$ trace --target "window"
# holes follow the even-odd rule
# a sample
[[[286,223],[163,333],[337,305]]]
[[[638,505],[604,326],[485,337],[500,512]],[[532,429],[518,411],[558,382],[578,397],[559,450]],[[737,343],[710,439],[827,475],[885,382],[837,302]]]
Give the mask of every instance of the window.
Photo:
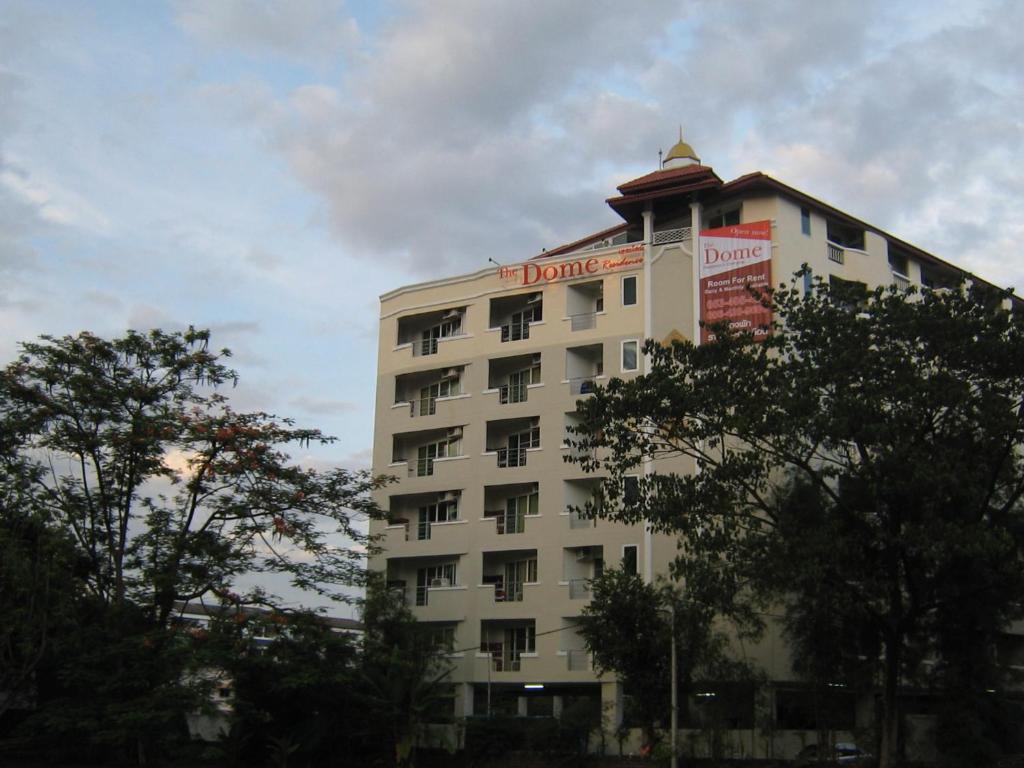
[[[523,533],[525,526],[524,516],[529,515],[537,515],[539,511],[539,495],[536,491],[530,494],[507,498],[504,517],[500,517],[498,523],[498,534],[504,534]]]
[[[813,271],[808,267],[804,270],[803,281],[803,291],[805,296],[813,292]]]
[[[416,606],[423,606],[428,604],[428,588],[448,587],[456,585],[456,564],[452,562],[417,569],[417,582],[415,600]]]
[[[623,547],[621,565],[623,572],[631,574],[638,574],[638,549],[637,545],[627,545]]]
[[[637,305],[637,277],[633,275],[622,278],[622,306],[628,306]]]
[[[892,272],[904,276],[909,276],[909,260],[906,255],[894,250],[890,247],[888,255],[888,261]]]
[[[419,513],[417,535],[417,540],[429,540],[431,536],[431,527],[433,523],[454,521],[458,519],[458,494],[444,494],[445,498],[437,503],[423,506],[418,509]]]
[[[629,475],[624,478],[623,497],[624,502],[628,505],[634,505],[638,502],[640,497],[639,486],[639,477],[635,475]]]
[[[736,207],[729,210],[713,212],[708,217],[706,223],[706,227],[711,229],[736,225],[740,224],[740,208]]]
[[[434,647],[443,651],[451,652],[455,644],[455,625],[440,625],[431,628],[431,642]]]
[[[449,430],[451,434],[444,440],[418,447],[417,452],[416,476],[424,476],[433,475],[433,463],[435,459],[457,456],[461,456],[461,428],[457,427]]]
[[[829,275],[830,297],[833,302],[851,312],[859,311],[867,299],[867,285],[862,282],[842,279],[834,275]]]
[[[638,370],[638,340],[622,341],[621,350],[621,371],[626,372],[634,371]]]
[[[444,398],[459,394],[459,379],[449,377],[420,389],[418,399],[417,406],[413,411],[414,415],[434,415],[436,411],[436,402],[438,398]]]
[[[801,229],[803,235],[810,236],[811,234],[811,218],[809,209],[801,207],[800,211],[801,215]]]

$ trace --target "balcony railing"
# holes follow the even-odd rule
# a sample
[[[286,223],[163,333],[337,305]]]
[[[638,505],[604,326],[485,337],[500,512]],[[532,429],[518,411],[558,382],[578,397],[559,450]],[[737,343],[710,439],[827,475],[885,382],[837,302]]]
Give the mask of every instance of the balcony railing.
[[[528,339],[530,334],[530,326],[529,321],[521,321],[519,322],[506,324],[501,326],[501,342],[507,342]]]
[[[574,649],[566,651],[567,663],[567,669],[570,671],[590,671],[592,667],[590,654],[585,650]]]
[[[575,396],[592,393],[596,387],[595,377],[590,376],[584,377],[569,378],[570,394]]]
[[[902,291],[906,290],[910,287],[911,283],[908,277],[902,274],[896,272],[892,272],[893,282],[898,289]]]
[[[422,339],[413,343],[413,356],[422,356],[436,354],[438,350],[438,337],[430,337],[432,338]]]
[[[437,398],[432,397],[414,400],[410,402],[410,416],[414,417],[428,415],[434,415],[436,411]]]
[[[527,386],[521,383],[516,385],[505,384],[499,387],[499,398],[500,404],[505,404],[523,402],[527,401]]]
[[[596,327],[596,312],[590,312],[570,315],[571,331],[579,331],[592,329]]]
[[[434,458],[421,458],[410,464],[408,472],[409,476],[429,476],[434,474]]]
[[[497,467],[504,468],[525,466],[527,458],[527,451],[523,448],[516,449],[504,448],[497,449]]]
[[[659,245],[690,240],[692,237],[692,227],[679,228],[656,231],[653,234],[653,245]]]
[[[583,529],[596,527],[597,523],[597,518],[584,517],[575,512],[569,512],[569,523],[571,529]]]
[[[523,582],[512,582],[503,586],[496,586],[494,592],[494,598],[495,602],[519,602],[523,601]]]
[[[570,599],[585,599],[591,596],[591,579],[580,579],[578,578],[569,580],[569,595]]]
[[[831,242],[827,242],[827,253],[828,259],[836,263],[844,264],[845,260],[845,253],[844,248]]]
[[[481,644],[481,651],[490,654],[490,661],[492,670],[496,672],[501,672],[505,671],[516,672],[521,670],[521,651],[504,650],[501,643]]]

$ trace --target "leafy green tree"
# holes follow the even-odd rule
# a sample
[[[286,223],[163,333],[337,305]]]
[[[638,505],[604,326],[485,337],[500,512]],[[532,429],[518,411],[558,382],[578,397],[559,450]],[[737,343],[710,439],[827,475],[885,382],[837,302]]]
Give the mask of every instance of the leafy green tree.
[[[44,518],[11,494],[0,500],[0,721],[7,711],[31,702],[36,674],[52,649],[56,637],[73,627],[71,612],[73,602],[82,585],[75,577],[76,552],[68,538],[47,525]]]
[[[796,286],[781,287],[763,299],[772,305],[776,321],[773,334],[761,343],[723,329],[717,342],[698,346],[684,341],[669,349],[647,342],[651,373],[627,382],[615,380],[579,406],[584,422],[576,440],[585,467],[609,472],[601,503],[610,516],[630,523],[648,519],[659,531],[682,533],[674,569],[691,590],[719,603],[717,609],[755,624],[757,606],[781,601],[792,618],[814,598],[808,588],[826,589],[838,622],[863,629],[861,642],[881,648],[882,705],[879,754],[883,768],[895,763],[898,739],[897,691],[918,660],[931,655],[952,669],[965,664],[964,647],[989,647],[995,633],[1021,613],[1024,469],[1024,322],[1006,294],[976,286],[961,291],[910,293],[884,288],[856,293],[820,284],[807,296]],[[636,473],[645,458],[688,461],[697,471],[657,472],[641,480],[635,505],[612,505],[626,474]],[[815,490],[817,508],[796,526],[786,524],[786,489],[795,481]],[[971,617],[969,622],[946,623],[950,616]],[[807,570],[814,580],[790,578]]]
[[[343,588],[361,582],[368,538],[358,520],[378,513],[368,494],[384,480],[340,469],[319,472],[293,463],[288,448],[329,443],[334,439],[266,413],[237,413],[217,389],[238,379],[223,362],[229,353],[209,349],[209,332],[191,329],[183,333],[133,332],[109,341],[87,333],[23,344],[20,355],[0,373],[0,456],[4,459],[0,490],[19,510],[28,510],[72,540],[79,554],[82,600],[75,616],[91,628],[81,633],[116,653],[70,639],[53,679],[53,695],[72,712],[75,697],[107,692],[109,708],[96,701],[89,714],[106,719],[88,734],[96,742],[131,741],[141,763],[149,740],[159,740],[167,717],[181,717],[186,692],[181,686],[180,639],[172,624],[176,602],[229,593],[238,576],[253,573],[282,574],[298,587],[346,600]],[[349,545],[340,547],[329,535],[335,534]],[[105,684],[88,679],[89,674],[100,675]]]
[[[209,632],[200,632],[201,655],[210,669],[226,675],[231,684],[232,732],[224,748],[237,743],[237,754],[224,756],[239,764],[260,765],[275,748],[295,764],[318,765],[345,765],[353,754],[365,754],[371,746],[360,737],[367,716],[360,711],[354,689],[358,682],[358,642],[350,634],[336,632],[321,616],[307,612],[248,612],[228,606],[211,624]]]
[[[677,681],[680,698],[686,695],[696,680],[720,679],[724,676],[727,659],[725,638],[713,628],[714,613],[711,608],[685,598],[666,584],[655,585],[646,583],[637,575],[623,570],[609,569],[592,582],[592,598],[578,620],[578,631],[592,655],[596,671],[616,673],[627,692],[634,715],[642,725],[646,744],[653,748],[658,740],[657,723],[666,722],[670,709],[670,655],[673,639],[673,616],[675,621],[675,641],[677,649]]]
[[[369,583],[362,613],[365,628],[360,667],[359,697],[378,728],[385,728],[385,742],[392,748],[396,768],[410,768],[415,765],[416,749],[424,724],[441,722],[450,717],[452,706],[451,685],[446,682],[452,670],[446,655],[452,650],[438,640],[432,628],[415,620],[401,594],[387,588],[381,579],[375,577]]]
[[[229,353],[210,351],[208,332],[191,329],[184,333],[134,333],[109,342],[89,334],[22,344],[22,354],[0,374],[0,426],[23,440],[22,457],[31,467],[37,495],[54,520],[70,531],[90,560],[87,588],[109,606],[128,602],[149,607],[157,626],[166,627],[175,603],[229,588],[237,575],[259,571],[285,573],[296,586],[338,596],[337,588],[360,582],[362,551],[328,545],[324,531],[325,521],[350,542],[365,545],[367,536],[353,523],[358,517],[377,513],[367,493],[381,482],[365,474],[338,469],[322,473],[293,464],[283,446],[330,443],[333,439],[265,413],[236,413],[214,388],[238,378],[221,362]],[[289,549],[302,550],[304,558],[287,558]]]

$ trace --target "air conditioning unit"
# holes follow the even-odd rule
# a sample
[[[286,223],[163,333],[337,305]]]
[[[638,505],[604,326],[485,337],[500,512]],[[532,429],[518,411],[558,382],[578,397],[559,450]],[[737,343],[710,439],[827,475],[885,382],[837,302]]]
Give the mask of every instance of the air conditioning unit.
[[[462,315],[461,310],[457,309],[452,309],[447,311],[443,314],[441,319],[446,321],[451,320],[460,319]]]
[[[457,427],[452,427],[447,430],[446,435],[448,439],[461,438],[463,435],[463,426],[455,426]]]
[[[448,577],[432,578],[429,586],[433,588],[440,587],[451,587],[450,580]]]
[[[461,493],[460,491],[446,491],[438,493],[438,500],[443,503],[450,502],[456,502],[460,499]]]
[[[592,557],[592,553],[590,547],[584,547],[576,549],[576,561],[579,562],[590,560]]]
[[[444,369],[441,376],[442,379],[454,379],[459,378],[462,372],[462,368],[456,368],[452,368]]]

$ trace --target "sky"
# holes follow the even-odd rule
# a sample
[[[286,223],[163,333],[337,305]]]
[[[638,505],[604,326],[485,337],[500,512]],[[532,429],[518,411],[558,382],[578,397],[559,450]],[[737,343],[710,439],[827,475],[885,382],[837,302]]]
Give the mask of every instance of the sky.
[[[666,0],[150,0],[138,2],[0,1],[0,365],[15,357],[19,340],[89,331],[112,337],[128,329],[210,327],[214,346],[230,348],[242,381],[231,394],[236,408],[268,410],[339,437],[334,446],[301,459],[359,469],[370,462],[379,295],[401,285],[522,260],[618,221],[603,202],[620,183],[653,170],[682,130],[700,157],[726,180],[758,169],[1002,286],[1024,287],[1024,39],[1024,4],[1018,1]]]

